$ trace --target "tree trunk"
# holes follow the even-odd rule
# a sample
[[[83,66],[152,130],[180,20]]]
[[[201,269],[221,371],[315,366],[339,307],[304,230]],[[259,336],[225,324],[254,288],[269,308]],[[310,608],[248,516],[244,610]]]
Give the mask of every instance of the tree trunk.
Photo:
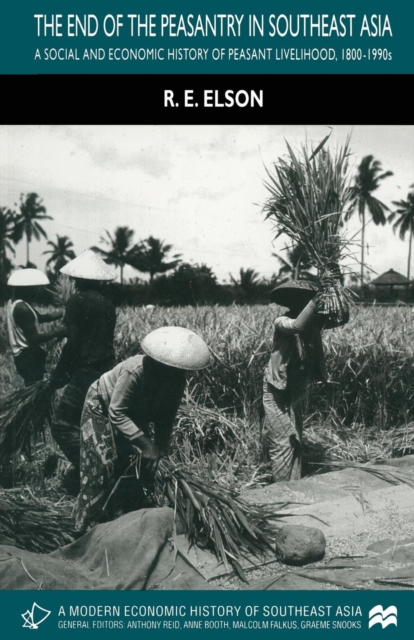
[[[359,213],[362,220],[362,231],[361,254],[361,274],[360,278],[361,282],[361,299],[365,298],[364,297],[364,264],[365,242],[365,201],[361,198],[359,201]]]
[[[122,286],[123,283],[123,272],[124,266],[121,262],[120,267],[120,280]]]
[[[30,261],[29,252],[29,240],[27,234],[26,237],[26,266],[28,266]]]
[[[409,237],[409,246],[408,261],[407,276],[408,280],[410,280],[411,262],[412,241],[412,240],[414,233],[414,232],[410,230]]]
[[[5,249],[4,242],[0,242],[0,286],[6,283],[5,262],[6,253]]]

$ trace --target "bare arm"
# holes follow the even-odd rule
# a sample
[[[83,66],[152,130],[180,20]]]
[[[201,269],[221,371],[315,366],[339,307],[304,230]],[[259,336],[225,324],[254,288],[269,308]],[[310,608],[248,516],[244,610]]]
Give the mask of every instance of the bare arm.
[[[65,327],[60,327],[45,333],[39,333],[37,330],[35,319],[30,309],[24,304],[20,303],[15,306],[14,317],[15,321],[23,331],[29,346],[35,346],[49,341],[54,338],[63,337],[66,333]]]
[[[64,311],[63,309],[61,310],[56,310],[48,313],[42,314],[35,310],[39,323],[43,323],[52,322],[56,320],[61,319],[64,315]]]
[[[295,319],[288,318],[287,316],[282,316],[276,319],[275,328],[282,333],[291,334],[296,334],[301,333],[305,330],[312,320],[317,312],[317,301],[314,297],[305,307]]]

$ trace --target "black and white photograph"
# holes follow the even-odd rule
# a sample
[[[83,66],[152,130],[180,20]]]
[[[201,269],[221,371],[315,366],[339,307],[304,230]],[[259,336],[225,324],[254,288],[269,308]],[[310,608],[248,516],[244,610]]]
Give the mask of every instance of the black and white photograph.
[[[414,125],[28,125],[0,125],[0,590],[301,590],[409,590],[414,584]]]

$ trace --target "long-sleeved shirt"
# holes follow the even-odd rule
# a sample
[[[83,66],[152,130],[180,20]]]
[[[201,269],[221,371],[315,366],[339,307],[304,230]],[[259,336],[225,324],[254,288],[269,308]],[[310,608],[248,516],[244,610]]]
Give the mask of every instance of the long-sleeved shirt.
[[[174,374],[161,379],[156,379],[152,368],[144,368],[144,355],[136,355],[125,360],[109,371],[101,376],[98,382],[98,392],[112,426],[130,440],[144,434],[149,435],[151,422],[154,426],[155,434],[155,443],[161,446],[168,444],[174,421],[185,387],[185,374],[177,369]]]
[[[327,376],[322,341],[319,328],[315,320],[317,306],[312,300],[301,312],[295,320],[286,316],[279,316],[275,322],[272,352],[265,373],[265,379],[277,389],[284,390],[290,386],[294,392],[300,394],[309,377],[321,380],[326,380]]]

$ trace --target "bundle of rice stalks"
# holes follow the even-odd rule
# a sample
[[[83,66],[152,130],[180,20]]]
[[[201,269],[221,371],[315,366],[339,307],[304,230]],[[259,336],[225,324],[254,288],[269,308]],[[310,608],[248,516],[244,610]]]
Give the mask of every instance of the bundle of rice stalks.
[[[0,400],[0,464],[6,462],[12,455],[22,453],[30,453],[31,439],[43,432],[45,423],[51,423],[53,416],[53,398],[55,391],[48,380],[35,383],[28,387],[18,389],[10,393]]]
[[[53,507],[38,500],[28,499],[24,491],[9,490],[1,490],[0,495],[0,535],[3,539],[3,544],[7,543],[36,553],[49,553],[61,546],[72,542],[74,538],[74,530],[72,517],[65,515],[66,507]]]
[[[313,266],[318,269],[319,276],[336,275],[339,263],[348,253],[350,242],[341,234],[342,216],[352,204],[353,192],[349,170],[350,141],[349,136],[344,145],[334,154],[324,147],[331,134],[329,133],[315,149],[302,145],[301,151],[297,156],[287,142],[288,156],[280,159],[274,165],[274,173],[267,171],[270,180],[264,184],[271,194],[263,209],[267,219],[273,220],[276,227],[276,237],[284,233],[292,240],[294,245],[300,247]],[[319,312],[326,318],[325,326],[338,326],[346,322],[351,295],[338,280],[325,291],[320,303]]]
[[[70,277],[64,274],[60,274],[57,279],[51,287],[46,290],[51,293],[54,303],[58,305],[65,306],[68,300],[76,291],[76,289],[74,281],[70,279]]]
[[[156,496],[159,504],[165,504],[166,499],[174,508],[175,512],[183,526],[190,543],[214,551],[219,561],[223,562],[227,569],[229,562],[242,580],[247,581],[239,561],[249,555],[260,556],[269,551],[273,552],[272,539],[275,533],[274,521],[283,515],[275,512],[275,505],[260,505],[246,502],[239,498],[236,493],[217,483],[208,483],[167,459],[161,459],[156,474]],[[287,506],[287,503],[278,505],[279,509]]]

